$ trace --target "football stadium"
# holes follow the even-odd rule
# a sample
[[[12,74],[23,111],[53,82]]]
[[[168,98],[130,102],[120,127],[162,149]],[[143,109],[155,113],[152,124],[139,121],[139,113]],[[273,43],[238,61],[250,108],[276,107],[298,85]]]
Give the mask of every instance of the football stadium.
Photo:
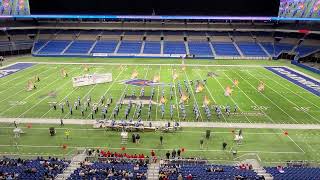
[[[315,180],[320,179],[320,81],[320,0],[280,0],[272,2],[264,0],[258,3],[254,0],[205,1],[133,1],[121,0],[117,2],[107,1],[79,1],[0,0],[0,179],[16,179],[27,180],[36,179],[79,180],[114,179],[207,180],[211,179],[232,180]]]

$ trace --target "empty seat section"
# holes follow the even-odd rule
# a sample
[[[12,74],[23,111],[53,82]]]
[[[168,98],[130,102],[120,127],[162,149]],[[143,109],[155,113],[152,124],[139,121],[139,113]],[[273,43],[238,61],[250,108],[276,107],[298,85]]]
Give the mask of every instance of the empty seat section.
[[[290,44],[274,43],[261,43],[263,47],[267,50],[268,53],[273,55],[274,56],[278,56],[283,52],[289,52],[293,49],[294,45]]]
[[[160,54],[161,52],[161,45],[159,41],[146,41],[145,44],[143,53],[146,54]]]
[[[295,50],[300,57],[303,57],[315,52],[320,51],[320,46],[307,46],[304,45],[297,47]]]
[[[267,56],[267,55],[263,50],[257,43],[245,42],[238,42],[237,44],[240,49],[245,56]]]
[[[68,45],[71,41],[63,40],[53,40],[55,41],[51,41],[44,47],[40,50],[39,54],[60,54]]]
[[[281,174],[279,171],[276,167],[265,167],[266,171],[271,174],[274,178],[274,179],[285,180],[318,180],[320,176],[320,168],[308,167],[285,167],[284,166],[283,171]]]
[[[169,42],[164,42],[164,54],[186,54],[186,50],[185,45],[183,41],[180,42],[176,41],[167,41]]]
[[[118,43],[118,41],[98,41],[93,49],[91,53],[114,53],[115,50]]]
[[[132,54],[139,54],[141,49],[142,42],[140,41],[122,41],[120,45],[119,49],[117,53]]]
[[[190,54],[194,55],[213,56],[212,51],[210,47],[208,42],[202,42],[190,41],[192,42],[188,42],[189,46],[189,48]]]
[[[224,56],[240,56],[240,55],[236,48],[233,44],[234,43],[212,43],[214,49],[217,55]]]
[[[88,41],[83,40],[79,41],[74,41],[65,52],[65,54],[87,54],[90,49],[92,46],[94,42],[95,41]]]
[[[35,52],[39,50],[47,41],[43,40],[40,40],[34,43],[33,51],[35,51]]]

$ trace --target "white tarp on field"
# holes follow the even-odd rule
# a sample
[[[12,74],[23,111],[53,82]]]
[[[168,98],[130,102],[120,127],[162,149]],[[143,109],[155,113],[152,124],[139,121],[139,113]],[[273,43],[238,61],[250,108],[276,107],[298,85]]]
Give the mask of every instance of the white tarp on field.
[[[78,77],[74,77],[72,78],[73,82],[73,87],[77,87],[90,85],[103,83],[112,82],[112,73],[107,73],[103,74],[93,74],[89,75],[89,74]]]

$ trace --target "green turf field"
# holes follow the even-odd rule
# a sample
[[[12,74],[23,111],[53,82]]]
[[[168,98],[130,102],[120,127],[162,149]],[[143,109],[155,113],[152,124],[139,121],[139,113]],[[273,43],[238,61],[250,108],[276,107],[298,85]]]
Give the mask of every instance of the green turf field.
[[[17,139],[12,136],[12,125],[6,124],[2,124],[0,128],[1,143],[0,154],[39,155],[45,155],[66,156],[72,154],[76,148],[98,148],[113,151],[121,151],[121,147],[126,147],[125,153],[144,153],[149,156],[151,150],[155,150],[157,154],[163,157],[168,150],[171,151],[178,148],[185,148],[184,157],[200,157],[221,162],[226,161],[233,161],[234,157],[230,151],[233,149],[238,151],[237,157],[241,160],[241,157],[248,158],[253,156],[245,156],[253,153],[257,155],[253,158],[260,158],[263,163],[269,164],[283,162],[290,160],[304,160],[318,162],[320,155],[318,151],[320,147],[318,140],[319,132],[315,130],[288,130],[289,136],[284,135],[282,131],[278,130],[258,129],[243,129],[244,137],[244,141],[240,146],[233,142],[232,129],[226,128],[216,128],[212,129],[212,135],[210,139],[205,141],[204,149],[200,149],[199,142],[201,138],[204,138],[206,129],[202,128],[183,128],[182,131],[174,133],[163,133],[159,132],[141,133],[141,144],[135,144],[130,142],[126,145],[121,145],[120,132],[106,131],[103,129],[92,129],[92,126],[86,125],[66,125],[61,129],[59,125],[39,125],[33,124],[31,128],[27,128],[27,125],[22,125],[23,129],[26,133]],[[49,135],[48,126],[52,126],[57,128],[57,135],[52,137]],[[71,130],[69,141],[64,137],[64,132],[66,128]],[[227,150],[222,151],[222,141],[228,142]],[[161,147],[159,140],[161,134],[164,138],[164,143]],[[66,151],[61,147],[65,144],[67,145]]]
[[[89,118],[90,112],[86,112],[84,117],[82,117],[80,111],[74,111],[72,116],[66,111],[62,114],[59,108],[55,111],[49,105],[50,102],[64,103],[67,98],[72,105],[80,96],[82,102],[86,100],[88,96],[91,96],[93,102],[98,102],[103,94],[107,98],[111,97],[116,101],[120,100],[125,94],[130,95],[134,93],[139,95],[143,87],[124,84],[121,81],[130,79],[133,72],[138,71],[138,79],[153,80],[154,76],[160,76],[160,82],[166,84],[165,86],[156,86],[153,101],[159,103],[163,92],[166,100],[164,120],[170,119],[170,105],[174,106],[174,120],[182,121],[181,112],[178,107],[180,101],[180,97],[178,91],[177,84],[179,81],[184,92],[186,91],[185,82],[208,79],[202,92],[196,93],[195,83],[192,85],[188,83],[189,91],[189,99],[185,103],[187,116],[186,121],[195,121],[195,117],[192,111],[194,105],[198,105],[201,114],[198,120],[200,122],[210,121],[217,122],[276,123],[291,123],[308,124],[320,122],[320,102],[318,97],[280,77],[259,66],[187,66],[185,71],[181,69],[181,65],[170,65],[166,64],[160,65],[122,65],[122,69],[119,65],[106,65],[100,64],[94,65],[90,65],[89,72],[84,72],[83,65],[53,64],[40,64],[4,78],[0,79],[0,112],[0,117],[39,118],[69,118],[76,119]],[[76,88],[72,87],[71,77],[77,76],[90,73],[106,73],[111,72],[113,76],[113,82],[105,84],[101,84]],[[228,117],[225,113],[220,119],[215,116],[214,107],[217,105],[223,108],[228,105],[233,109],[234,105],[239,106],[239,111],[235,114]],[[30,91],[26,91],[27,81],[34,78],[34,76],[39,76],[42,81],[35,83],[37,89]],[[212,117],[209,120],[204,113],[203,103],[206,95],[210,103]],[[152,111],[151,120],[162,120],[160,116],[161,112],[160,105],[153,105]],[[232,87],[234,79],[239,81],[238,87],[233,87],[233,91],[231,97],[226,97],[224,93],[227,86]],[[265,82],[265,91],[262,93],[257,90],[260,81]],[[107,117],[111,119],[111,113],[117,103],[113,103],[108,109]],[[61,77],[60,72],[63,67],[69,74],[68,78]],[[147,119],[147,106],[142,109],[142,119]],[[146,97],[151,94],[151,87],[144,87]],[[170,101],[170,83],[174,84],[173,89],[173,97]],[[122,108],[117,119],[123,119],[125,108]],[[213,72],[218,76],[212,77],[207,77],[208,72]],[[134,118],[136,114],[132,111],[128,118]],[[101,112],[94,116],[97,120],[101,118]],[[178,76],[176,80],[172,79],[175,71]]]
[[[174,121],[183,121],[178,105],[180,100],[176,82],[180,81],[181,87],[185,90],[184,79],[188,82],[207,79],[202,92],[196,93],[195,85],[188,84],[191,99],[185,102],[187,117],[185,121],[190,122],[250,123],[305,124],[320,124],[320,98],[313,94],[265,69],[264,66],[288,66],[320,80],[320,75],[305,70],[292,65],[285,61],[276,61],[216,60],[212,61],[202,60],[186,60],[186,69],[182,71],[181,60],[169,59],[116,59],[52,58],[19,57],[10,62],[45,62],[49,64],[38,64],[30,68],[0,79],[0,118],[39,118],[49,122],[51,118],[78,119],[90,119],[90,110],[88,110],[82,118],[80,111],[74,110],[71,116],[67,109],[62,114],[59,108],[55,110],[48,104],[52,102],[64,103],[67,97],[72,105],[80,95],[82,103],[90,95],[93,102],[98,102],[101,96],[112,97],[116,102],[125,94],[140,94],[142,87],[122,84],[121,81],[130,79],[133,72],[137,70],[139,79],[151,80],[156,76],[160,76],[160,83],[174,84],[172,101],[170,98],[170,86],[156,86],[153,102],[159,103],[163,90],[166,101],[164,119],[161,118],[161,110],[159,105],[153,105],[150,121],[160,121],[167,122],[170,118],[170,104],[174,107]],[[171,134],[164,134],[165,142],[164,146],[159,145],[160,132],[152,133],[142,133],[142,143],[138,145],[130,143],[126,146],[126,152],[135,153],[149,153],[152,148],[160,155],[164,155],[166,151],[175,148],[186,148],[185,156],[192,156],[205,157],[213,160],[230,161],[234,159],[230,152],[231,149],[237,149],[239,157],[252,153],[256,153],[263,162],[282,162],[288,160],[302,160],[317,161],[319,157],[318,151],[320,145],[317,140],[319,133],[315,130],[288,130],[289,136],[283,135],[284,129],[244,129],[245,142],[241,145],[234,144],[230,128],[213,128],[214,135],[206,144],[204,149],[199,149],[199,139],[204,136],[205,128],[183,128],[183,131]],[[26,133],[17,139],[12,136],[13,124],[2,123],[0,127],[0,154],[41,155],[71,155],[77,147],[98,147],[119,151],[121,148],[119,132],[92,129],[92,125],[66,125],[65,128],[71,128],[71,140],[66,140],[63,133],[65,129],[57,129],[57,136],[50,137],[47,128],[51,126],[60,128],[56,125],[32,124],[32,128],[27,128],[25,123],[21,125]],[[112,73],[114,82],[76,88],[72,87],[71,77],[94,73]],[[224,113],[222,117],[218,118],[214,111],[215,106],[221,106],[223,110],[226,105],[230,105],[232,109],[235,104],[239,107],[238,112],[229,116]],[[40,77],[40,82],[36,82],[37,89],[30,91],[26,91],[28,80],[33,80],[35,75]],[[207,119],[203,106],[205,95],[210,102],[211,118]],[[232,87],[235,78],[239,83],[238,87],[233,87],[232,95],[228,98],[224,94],[227,86]],[[194,104],[198,105],[201,115],[197,122],[192,111]],[[91,63],[97,63],[89,65],[89,72],[85,72],[82,64],[63,64],[64,62]],[[111,119],[115,103],[112,103],[108,110],[107,119]],[[146,122],[148,105],[142,108],[142,119]],[[265,91],[261,93],[257,89],[260,81],[265,82]],[[221,151],[221,145],[224,140],[228,143],[228,151]],[[68,72],[69,78],[63,78],[60,72],[63,67]],[[124,118],[125,105],[120,111],[117,120]],[[152,87],[144,87],[145,95],[150,95]],[[135,118],[135,105],[128,118]],[[93,117],[100,120],[103,115],[99,112]],[[214,72],[217,76],[207,77],[208,72]],[[67,151],[62,149],[63,143],[68,145]],[[173,74],[177,74],[178,78],[174,81]]]

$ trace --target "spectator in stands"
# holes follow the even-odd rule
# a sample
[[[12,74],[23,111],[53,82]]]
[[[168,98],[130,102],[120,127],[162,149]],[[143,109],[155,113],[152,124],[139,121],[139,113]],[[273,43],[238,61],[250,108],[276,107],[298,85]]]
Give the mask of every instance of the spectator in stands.
[[[140,135],[138,134],[136,134],[136,144],[139,144],[140,142]]]
[[[171,154],[172,158],[175,159],[176,155],[176,150],[174,148]]]
[[[183,180],[183,177],[181,173],[179,173],[177,180]]]
[[[179,149],[178,148],[177,153],[178,158],[180,158],[181,154],[181,150]]]
[[[192,180],[193,178],[192,174],[190,172],[186,177],[187,180]]]
[[[204,141],[202,137],[200,140],[200,149],[203,149],[203,145]]]
[[[171,152],[167,151],[166,156],[167,159],[171,158],[170,157],[170,153]]]
[[[278,169],[279,173],[284,173],[283,167],[279,165],[278,167],[277,165],[277,171]]]
[[[160,145],[163,145],[163,136],[161,134],[160,139]]]

